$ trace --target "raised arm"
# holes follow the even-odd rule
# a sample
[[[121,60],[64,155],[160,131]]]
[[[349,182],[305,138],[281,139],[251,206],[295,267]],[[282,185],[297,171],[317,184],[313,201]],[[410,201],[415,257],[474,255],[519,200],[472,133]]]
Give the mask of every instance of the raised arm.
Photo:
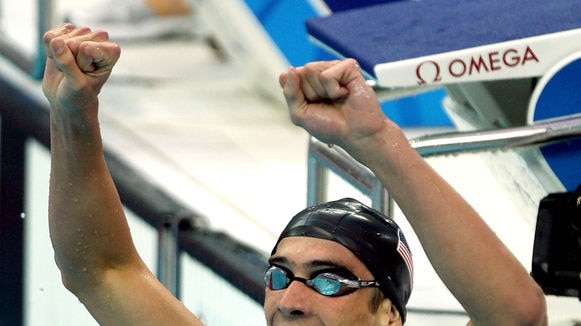
[[[176,298],[159,283],[140,258],[134,246],[120,200],[104,159],[98,117],[98,95],[120,55],[119,45],[108,41],[107,32],[75,27],[69,23],[44,33],[44,44],[48,56],[43,84],[43,90],[51,105],[51,170],[49,208],[49,226],[56,259],[65,286],[79,298],[99,323],[105,325],[184,325],[201,324]]]
[[[341,146],[355,158],[371,169],[384,184],[410,222],[437,273],[468,313],[473,325],[543,325],[547,323],[545,302],[543,293],[524,268],[468,203],[443,179],[427,163],[411,146],[400,128],[383,114],[373,90],[366,84],[356,61],[352,59],[340,61],[311,63],[299,68],[291,68],[280,76],[280,83],[283,88],[293,122],[307,130],[310,134],[324,142]]]

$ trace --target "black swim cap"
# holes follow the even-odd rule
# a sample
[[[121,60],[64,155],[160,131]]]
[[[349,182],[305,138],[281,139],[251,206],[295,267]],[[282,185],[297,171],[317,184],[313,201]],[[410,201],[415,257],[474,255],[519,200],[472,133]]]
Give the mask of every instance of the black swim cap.
[[[274,254],[280,241],[285,238],[295,236],[303,236],[331,240],[343,245],[355,254],[366,266],[380,284],[380,288],[383,292],[397,307],[404,323],[406,316],[406,305],[411,294],[413,279],[413,268],[411,256],[408,245],[401,230],[395,222],[389,218],[354,199],[346,198],[340,200],[317,205],[303,210],[293,217],[281,234],[271,253]]]

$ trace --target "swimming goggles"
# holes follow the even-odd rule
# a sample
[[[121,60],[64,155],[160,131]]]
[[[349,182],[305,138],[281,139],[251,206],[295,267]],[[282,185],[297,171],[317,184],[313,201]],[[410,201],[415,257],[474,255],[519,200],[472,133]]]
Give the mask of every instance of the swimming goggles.
[[[284,269],[278,266],[274,265],[266,269],[264,276],[265,285],[272,290],[281,290],[287,288],[293,280],[299,281],[323,295],[332,297],[346,295],[360,288],[367,287],[379,287],[379,282],[375,281],[369,281],[355,280],[343,277],[331,272],[325,271],[319,273],[310,279],[307,279],[294,276],[291,272]]]

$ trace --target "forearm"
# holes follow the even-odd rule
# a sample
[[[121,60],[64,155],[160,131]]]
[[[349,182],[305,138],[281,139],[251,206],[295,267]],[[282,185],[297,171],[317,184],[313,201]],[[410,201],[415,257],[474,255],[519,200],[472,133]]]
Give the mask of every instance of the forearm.
[[[79,113],[68,114],[53,106],[51,114],[51,170],[49,218],[49,226],[56,259],[66,281],[70,281],[70,277],[99,277],[101,272],[110,267],[124,263],[123,259],[134,258],[134,250],[120,201],[105,162],[102,150],[102,142],[96,113],[87,113],[84,117]],[[91,273],[79,273],[83,271],[91,271]]]
[[[430,166],[408,143],[402,131],[390,121],[386,121],[386,129],[365,147],[373,146],[376,150],[363,150],[359,157],[383,182],[411,224],[436,271],[450,290],[464,306],[473,319],[475,325],[480,323],[489,324],[498,318],[508,325],[510,318],[535,317],[535,309],[544,312],[544,299],[541,291],[518,261],[480,217],[476,211],[443,179]]]

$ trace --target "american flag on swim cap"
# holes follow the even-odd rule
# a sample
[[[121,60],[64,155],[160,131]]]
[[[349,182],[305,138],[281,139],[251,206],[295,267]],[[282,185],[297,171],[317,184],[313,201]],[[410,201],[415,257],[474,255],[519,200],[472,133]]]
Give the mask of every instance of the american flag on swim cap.
[[[397,250],[403,259],[408,269],[410,277],[410,288],[413,288],[413,266],[412,255],[408,244],[402,231],[398,229],[398,243]]]

